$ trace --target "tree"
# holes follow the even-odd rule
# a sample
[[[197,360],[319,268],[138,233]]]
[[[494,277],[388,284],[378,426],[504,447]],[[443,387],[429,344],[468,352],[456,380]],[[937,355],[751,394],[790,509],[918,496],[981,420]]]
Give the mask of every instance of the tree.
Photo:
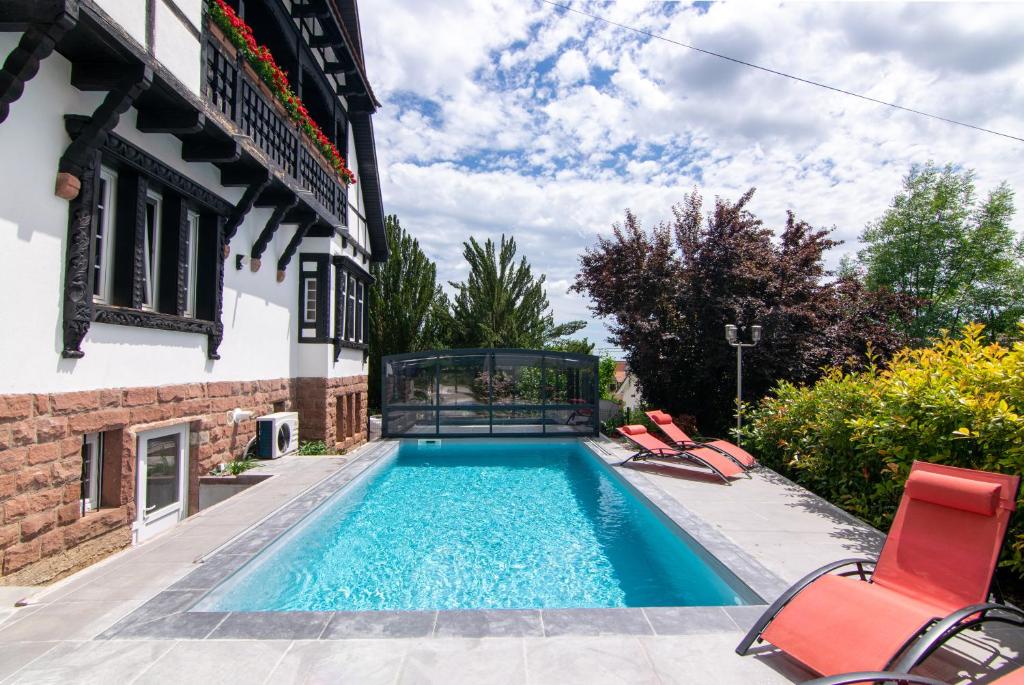
[[[563,338],[557,339],[545,345],[545,349],[553,351],[557,351],[589,355],[593,354],[595,344],[591,342],[585,337],[580,339],[570,338]]]
[[[600,398],[605,400],[609,400],[613,399],[613,389],[616,385],[615,372],[617,364],[614,358],[607,354],[603,354],[599,361],[599,368]]]
[[[885,288],[914,297],[914,316],[905,331],[917,340],[937,337],[942,329],[955,330],[970,322],[982,322],[992,336],[1015,335],[1017,322],[1024,316],[1024,241],[1019,239],[1010,224],[1014,214],[1014,193],[1005,182],[990,192],[982,203],[976,197],[974,170],[959,171],[950,164],[940,168],[931,162],[913,166],[903,181],[903,188],[880,219],[867,226],[860,239],[867,245],[859,254],[869,289]]]
[[[779,378],[802,383],[817,378],[821,367],[837,355],[830,337],[854,326],[840,327],[838,321],[863,307],[840,309],[836,304],[840,295],[834,284],[824,282],[823,254],[836,244],[828,230],[814,229],[790,213],[778,239],[746,208],[755,190],[751,189],[734,202],[718,198],[712,211],[704,214],[702,197],[695,190],[673,208],[673,221],[645,231],[634,214],[627,212],[624,223],[614,225],[612,238],[599,237],[597,245],[584,253],[573,289],[590,296],[594,313],[609,320],[614,342],[626,352],[627,363],[638,380],[645,402],[673,413],[693,416],[704,431],[721,431],[729,425],[734,411],[735,351],[724,341],[725,324],[762,325],[765,334],[759,345],[745,353],[744,394],[747,401],[761,397]],[[844,340],[842,356],[857,348],[861,342]],[[883,319],[889,314],[866,307],[873,316]],[[845,297],[860,297],[862,292],[851,288]],[[883,309],[889,302],[881,299],[875,306]]]
[[[449,323],[454,347],[504,347],[541,348],[547,343],[568,336],[585,327],[585,321],[572,321],[556,326],[544,288],[545,276],[534,277],[525,256],[515,263],[517,247],[514,238],[507,238],[503,234],[499,248],[489,239],[482,245],[471,237],[464,245],[464,256],[470,266],[470,272],[465,282],[449,284],[456,290]]]
[[[388,242],[392,249],[386,262],[371,265],[371,271],[375,281],[371,289],[370,314],[369,394],[371,407],[380,408],[379,392],[380,364],[382,356],[446,346],[443,318],[447,310],[447,300],[436,280],[436,265],[428,259],[416,240],[402,228],[396,216],[390,215],[384,220]]]

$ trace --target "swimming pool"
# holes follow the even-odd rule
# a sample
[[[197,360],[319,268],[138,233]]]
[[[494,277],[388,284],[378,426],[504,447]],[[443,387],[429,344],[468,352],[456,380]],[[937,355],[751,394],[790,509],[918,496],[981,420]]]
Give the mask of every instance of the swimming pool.
[[[759,601],[752,591],[658,511],[579,441],[485,440],[404,441],[395,455],[382,459],[208,594],[194,609],[205,611],[330,611],[504,609],[738,605]]]

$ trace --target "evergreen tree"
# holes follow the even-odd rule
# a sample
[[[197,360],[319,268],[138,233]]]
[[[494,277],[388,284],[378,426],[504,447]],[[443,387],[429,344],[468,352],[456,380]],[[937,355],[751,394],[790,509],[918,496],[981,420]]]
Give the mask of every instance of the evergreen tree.
[[[464,256],[470,267],[470,273],[464,282],[450,284],[456,291],[451,312],[450,328],[453,347],[541,348],[551,341],[571,335],[585,326],[585,322],[575,321],[555,325],[544,287],[545,276],[535,277],[525,257],[516,262],[516,244],[514,238],[502,236],[500,247],[488,238],[482,246],[474,237],[464,244]]]
[[[402,228],[397,216],[389,215],[385,220],[385,228],[391,251],[387,262],[372,265],[371,270],[375,280],[371,290],[370,311],[369,389],[370,405],[375,409],[380,407],[380,361],[383,356],[447,346],[445,321],[448,306],[447,299],[436,281],[436,265],[428,259],[416,240]]]

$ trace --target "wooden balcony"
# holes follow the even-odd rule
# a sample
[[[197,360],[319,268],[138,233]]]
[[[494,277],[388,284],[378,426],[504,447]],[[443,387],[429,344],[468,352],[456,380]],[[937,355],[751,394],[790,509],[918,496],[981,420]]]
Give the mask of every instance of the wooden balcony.
[[[265,155],[273,170],[290,178],[302,190],[306,191],[335,220],[331,223],[344,225],[346,221],[347,189],[326,161],[273,97],[251,69],[236,56],[232,56],[217,39],[210,37],[205,45],[206,95],[214,110],[225,117]]]

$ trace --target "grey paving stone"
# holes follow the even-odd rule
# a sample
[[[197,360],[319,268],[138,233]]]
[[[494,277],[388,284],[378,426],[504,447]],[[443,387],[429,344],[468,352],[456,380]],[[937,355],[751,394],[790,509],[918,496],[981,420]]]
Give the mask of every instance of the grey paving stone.
[[[406,654],[407,641],[381,640],[348,640],[344,641],[295,641],[276,668],[265,682],[275,685],[345,684],[372,685],[394,685]]]
[[[326,640],[338,639],[396,637],[404,638],[415,637],[425,637],[432,634],[437,612],[415,611],[377,611],[373,612],[335,612],[320,638]]]
[[[135,685],[165,685],[169,683],[185,683],[226,685],[231,684],[248,685],[264,683],[291,643],[278,641],[223,641],[207,640],[202,642],[190,641],[178,642],[152,666],[144,671],[138,680],[130,681]]]
[[[143,604],[140,600],[126,600],[124,601],[91,601],[59,603],[47,605],[17,621],[5,623],[0,631],[0,643],[34,641],[91,639]]]
[[[755,622],[767,609],[768,605],[751,605],[745,606],[722,607],[725,613],[736,625],[739,630],[745,632],[750,629]]]
[[[5,644],[3,649],[0,649],[0,681],[56,647],[60,642],[17,642]]]
[[[577,635],[581,636],[626,635],[652,635],[653,631],[642,611],[636,608],[595,608],[591,609],[543,609],[541,613],[545,636]]]
[[[113,640],[124,639],[147,639],[151,640],[174,639],[200,640],[210,634],[227,616],[227,612],[186,612],[171,615],[145,622],[129,624],[124,626],[115,626],[116,630],[107,631],[101,638]]]
[[[208,559],[196,569],[172,585],[168,589],[173,591],[198,589],[205,590],[213,588],[237,570],[252,558],[252,554],[227,554],[220,553]]]
[[[656,635],[689,635],[724,632],[735,632],[737,628],[735,624],[721,607],[650,607],[642,610],[647,617]]]
[[[317,639],[323,631],[332,616],[332,612],[298,611],[300,612],[233,612],[209,635],[209,639],[249,639],[272,640],[294,640]]]
[[[212,558],[216,558],[222,555],[254,555],[272,543],[286,528],[286,526],[270,527],[262,523],[259,527],[242,535],[228,544]]]
[[[111,684],[128,683],[169,650],[174,643],[170,641],[140,641],[104,642],[86,641],[82,642],[64,642],[16,673],[6,683],[39,685],[43,683],[64,684],[72,683]]]
[[[539,637],[544,635],[539,610],[465,610],[463,611],[439,611],[434,632],[435,637],[522,637],[526,636]]]

